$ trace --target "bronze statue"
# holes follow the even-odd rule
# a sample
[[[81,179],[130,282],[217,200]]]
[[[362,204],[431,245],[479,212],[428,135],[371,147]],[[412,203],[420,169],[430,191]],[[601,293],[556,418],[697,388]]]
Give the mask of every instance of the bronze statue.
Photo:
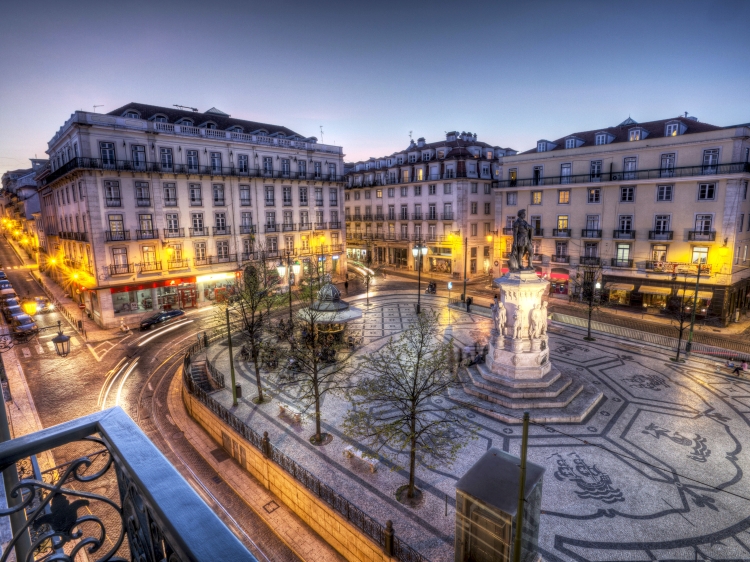
[[[526,210],[522,209],[518,213],[517,218],[513,224],[513,238],[512,249],[509,260],[509,268],[511,272],[529,270],[533,270],[532,264],[533,254],[532,234],[531,225],[525,220],[526,214]],[[528,255],[528,264],[525,268],[523,265],[523,258]]]

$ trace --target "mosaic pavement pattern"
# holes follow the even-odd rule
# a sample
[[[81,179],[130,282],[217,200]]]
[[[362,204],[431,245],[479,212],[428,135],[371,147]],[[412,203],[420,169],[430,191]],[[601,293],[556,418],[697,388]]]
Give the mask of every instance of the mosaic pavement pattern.
[[[530,428],[529,460],[546,467],[540,535],[541,555],[547,561],[660,560],[750,560],[750,487],[742,475],[750,465],[750,381],[736,379],[707,360],[691,360],[685,365],[671,364],[667,351],[599,335],[596,342],[584,342],[580,332],[552,327],[550,337],[551,356],[559,368],[577,373],[602,389],[606,398],[582,424],[563,424]],[[348,405],[341,397],[328,395],[323,408],[325,430],[335,436],[331,445],[313,448],[307,441],[313,427],[310,418],[297,425],[279,414],[278,401],[295,404],[294,392],[276,388],[273,401],[258,408],[245,399],[237,413],[258,431],[268,431],[275,444],[380,522],[392,518],[396,533],[435,562],[453,560],[455,483],[489,446],[496,446],[518,455],[522,430],[468,410],[465,416],[480,427],[479,438],[464,447],[456,464],[434,470],[418,467],[418,486],[427,493],[424,505],[417,509],[406,508],[394,500],[395,489],[406,482],[406,472],[391,466],[372,474],[359,459],[345,459],[342,449],[349,443],[336,426]],[[401,331],[414,317],[413,297],[395,295],[372,299],[358,328],[365,339],[364,353],[382,346],[388,337]],[[451,310],[454,337],[459,346],[484,345],[490,320]],[[227,348],[211,349],[219,369],[227,370]],[[447,310],[434,299],[423,299],[424,308],[438,307],[443,321],[448,322]],[[238,362],[245,389],[253,388],[250,370]],[[224,403],[232,401],[227,391],[214,395]]]

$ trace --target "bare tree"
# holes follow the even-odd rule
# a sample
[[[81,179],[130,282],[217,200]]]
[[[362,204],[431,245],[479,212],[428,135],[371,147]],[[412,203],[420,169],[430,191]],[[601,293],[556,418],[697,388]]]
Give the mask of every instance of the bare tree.
[[[329,326],[337,324],[338,311],[331,303],[318,301],[318,291],[323,285],[324,276],[311,264],[303,274],[306,282],[304,289],[297,292],[297,298],[302,307],[295,316],[291,329],[287,331],[289,347],[288,351],[289,361],[278,373],[278,381],[280,385],[293,385],[299,390],[298,399],[305,410],[314,409],[315,433],[311,440],[314,444],[322,443],[325,437],[321,428],[321,407],[323,397],[329,392],[343,390],[351,377],[352,371],[348,346],[340,337],[327,330]]]
[[[269,344],[263,339],[270,329],[270,312],[279,302],[277,291],[279,284],[279,278],[277,272],[268,267],[265,250],[261,248],[254,254],[255,262],[245,266],[243,273],[243,281],[236,296],[233,300],[233,311],[241,315],[244,330],[248,336],[248,343],[243,346],[243,353],[246,345],[249,350],[249,358],[254,367],[258,396],[257,400],[259,404],[264,401],[260,370],[264,353]]]
[[[434,404],[433,398],[443,397],[449,389],[460,384],[452,370],[452,343],[443,339],[437,313],[424,312],[396,339],[391,338],[383,348],[364,357],[360,365],[361,375],[347,393],[354,406],[345,416],[343,426],[345,433],[353,438],[362,439],[372,448],[395,462],[404,454],[408,454],[409,466],[408,498],[414,498],[417,457],[429,468],[437,462],[451,464],[455,459],[458,452],[476,432],[460,413],[461,407],[448,404]]]

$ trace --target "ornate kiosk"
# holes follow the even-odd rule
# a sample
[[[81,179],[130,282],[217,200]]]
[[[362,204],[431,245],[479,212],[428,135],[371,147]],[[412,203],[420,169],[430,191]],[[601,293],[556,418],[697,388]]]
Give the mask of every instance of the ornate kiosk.
[[[362,311],[358,308],[351,306],[341,298],[340,291],[330,282],[323,285],[318,292],[317,298],[310,307],[299,310],[298,315],[304,319],[313,316],[318,329],[321,334],[330,335],[336,342],[340,343],[344,342],[345,331],[347,323],[362,317]]]
[[[500,289],[500,298],[491,306],[493,323],[489,339],[489,351],[484,362],[459,371],[463,389],[454,392],[453,398],[474,409],[508,423],[520,423],[521,412],[529,410],[532,420],[542,422],[581,422],[602,398],[602,392],[582,380],[575,373],[563,373],[550,361],[547,328],[547,304],[542,298],[547,294],[549,283],[537,276],[531,264],[533,252],[530,226],[525,219],[525,210],[520,210],[513,226],[513,244],[509,262],[509,273],[495,280]],[[525,268],[522,264],[525,257],[528,261]]]

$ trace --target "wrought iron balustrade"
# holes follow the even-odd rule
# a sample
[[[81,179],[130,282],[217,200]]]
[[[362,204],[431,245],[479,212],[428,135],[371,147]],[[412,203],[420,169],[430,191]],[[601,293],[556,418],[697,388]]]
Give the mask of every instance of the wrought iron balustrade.
[[[162,232],[164,239],[177,238],[181,238],[185,236],[185,229],[181,227],[179,228],[166,228],[162,230]]]
[[[149,272],[162,271],[162,265],[161,261],[154,261],[152,262],[143,262],[139,264],[140,271],[143,273]]]
[[[129,416],[119,406],[8,441],[0,443],[0,469],[19,474],[18,482],[6,491],[9,507],[0,511],[0,516],[10,516],[14,536],[4,547],[3,560],[14,548],[17,560],[79,560],[83,549],[98,560],[123,560],[118,555],[126,542],[132,559],[147,562],[167,560],[256,560],[174,468]],[[49,471],[40,472],[35,455],[75,443],[76,457]],[[118,485],[108,493],[110,479]]]
[[[191,198],[190,201],[190,206],[196,207],[201,206],[203,206],[202,198]]]
[[[245,224],[241,224],[240,227],[240,234],[252,234],[256,233],[256,229],[255,225],[250,224],[250,225]]]
[[[109,268],[110,272],[110,275],[120,275],[134,273],[135,264],[131,263],[127,264],[110,264]]]
[[[634,260],[630,259],[625,259],[611,258],[610,265],[611,263],[611,267],[624,268],[632,268],[633,266]]]
[[[583,255],[579,257],[579,264],[592,266],[593,265],[601,265],[601,258],[597,256],[589,256]]]
[[[454,213],[450,212],[446,212],[448,213],[442,213],[441,216],[441,220],[454,220]]]
[[[602,236],[602,230],[598,229],[583,229],[581,232],[581,237],[584,238],[601,238]]]
[[[209,231],[207,227],[201,227],[199,228],[190,228],[189,230],[191,238],[192,237],[201,237],[208,236]]]
[[[217,226],[213,227],[213,234],[216,236],[228,235],[231,234],[231,226],[227,225],[223,226]]]
[[[513,228],[511,227],[504,227],[502,230],[503,235],[513,235]]]
[[[153,239],[158,238],[158,229],[142,229],[136,230],[137,240],[149,239]]]
[[[169,260],[167,263],[169,269],[181,269],[189,267],[189,259],[181,259],[179,260]]]
[[[552,255],[551,258],[551,262],[560,263],[566,263],[566,264],[570,262],[570,256],[568,255]]]
[[[673,240],[673,231],[669,230],[649,230],[649,240]]]
[[[568,237],[568,239],[571,235],[571,229],[567,228],[557,228],[553,229],[553,237]]]
[[[636,234],[634,230],[613,230],[613,238],[618,239],[635,240]]]
[[[150,207],[151,205],[151,199],[149,198],[137,198],[136,201],[136,206],[139,207]]]
[[[314,229],[317,230],[326,230],[327,228],[326,223],[324,222],[316,222],[314,226]]]
[[[308,231],[312,229],[312,223],[307,222],[303,222],[298,224],[298,230],[303,231]]]
[[[122,203],[120,198],[106,198],[105,201],[105,206],[108,207],[121,207]]]
[[[166,198],[168,199],[164,199],[164,206],[170,206],[168,207],[177,206],[177,199]]]
[[[280,232],[280,226],[279,224],[271,223],[266,223],[264,226],[264,232],[267,233]]]
[[[225,255],[210,256],[208,259],[208,263],[211,265],[226,263],[237,262],[237,254],[223,254]]]
[[[340,229],[341,227],[341,222],[337,221],[332,221],[330,222],[329,223],[329,229]]]
[[[195,257],[193,261],[193,262],[196,267],[209,265],[209,258],[204,256],[205,257]]]
[[[130,230],[119,230],[111,231],[107,230],[109,231],[105,231],[105,240],[109,242],[113,242],[130,240]]]
[[[716,231],[700,230],[690,230],[688,233],[688,241],[715,241],[716,237]]]
[[[293,223],[282,223],[282,231],[286,232],[290,232],[295,230],[295,224]]]

